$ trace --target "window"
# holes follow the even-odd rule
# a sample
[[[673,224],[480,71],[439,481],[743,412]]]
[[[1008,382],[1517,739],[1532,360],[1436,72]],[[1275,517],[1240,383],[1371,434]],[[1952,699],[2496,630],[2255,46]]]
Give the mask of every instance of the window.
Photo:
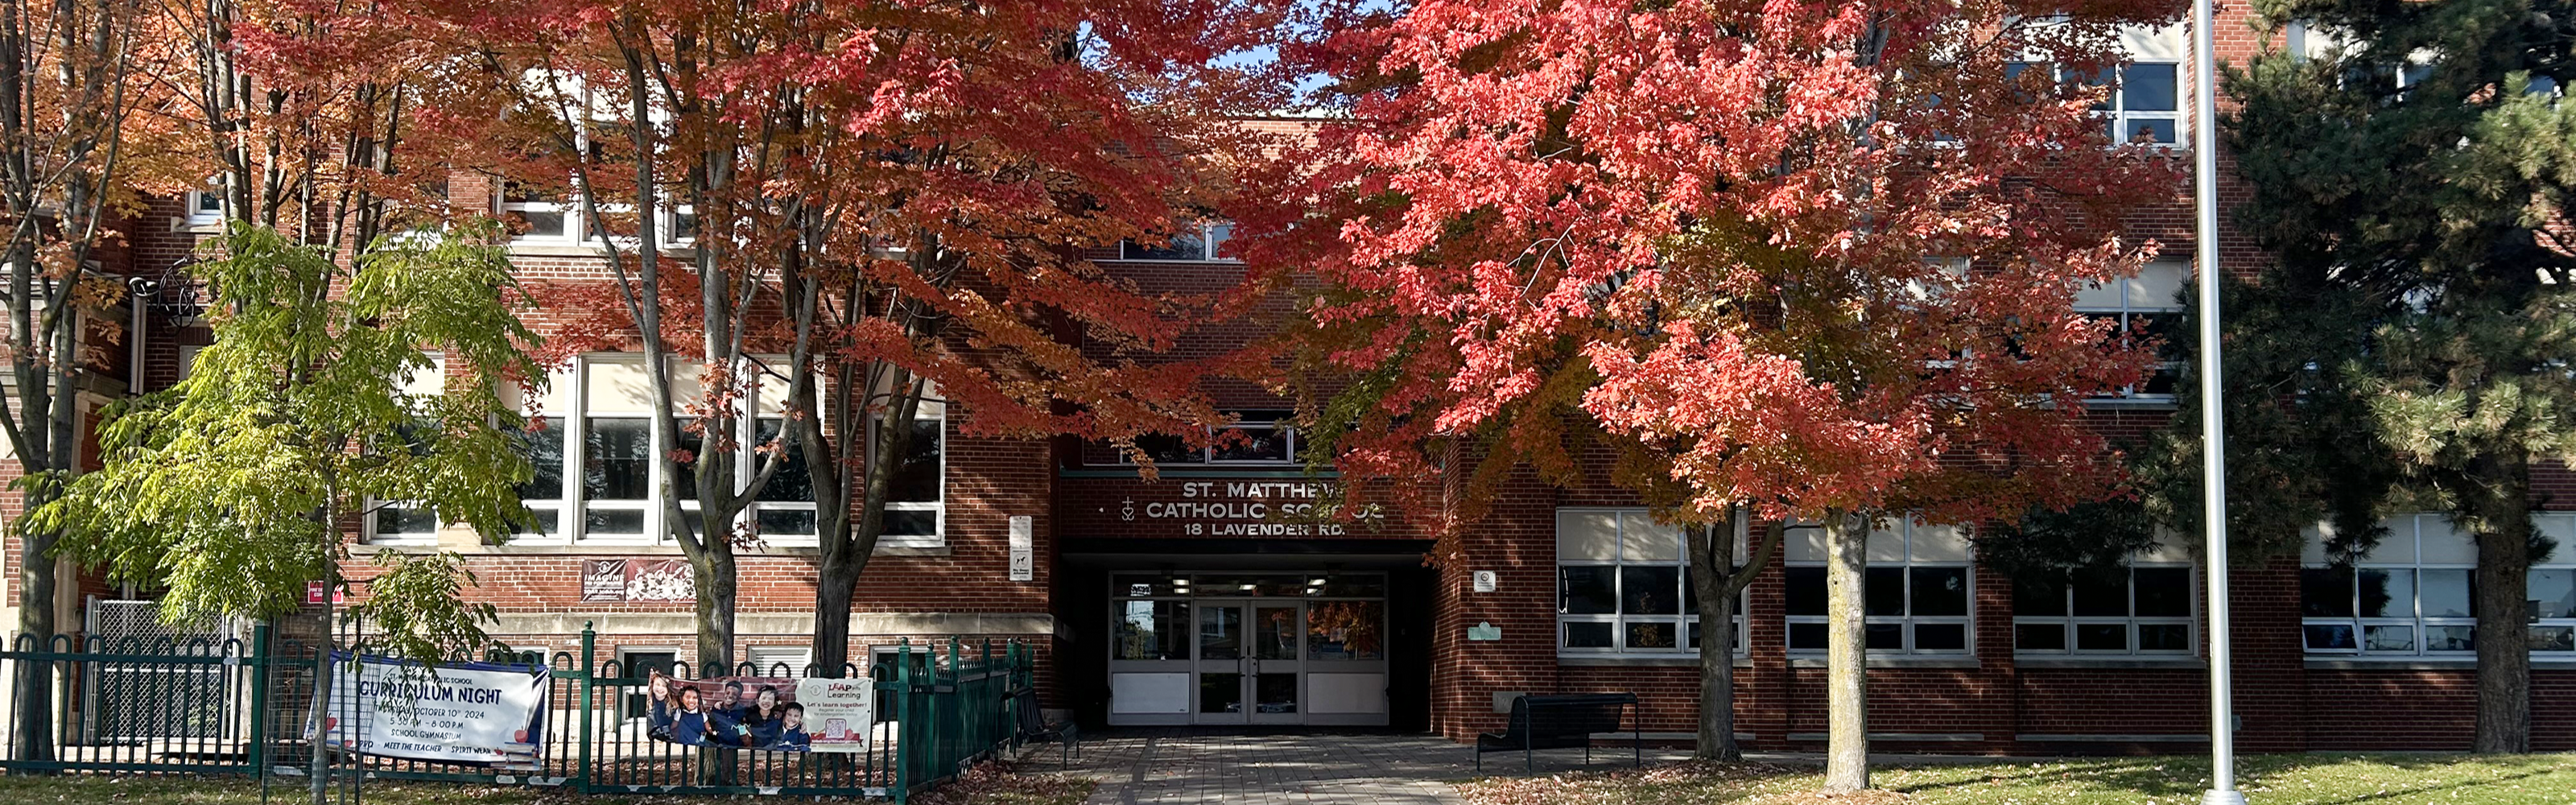
[[[2456,529],[2444,514],[2399,515],[2382,522],[2390,531],[2369,554],[2345,566],[2326,562],[2322,544],[2330,528],[2309,529],[2309,547],[2301,572],[2302,639],[2308,652],[2382,656],[2466,656],[2473,650],[2474,616],[2472,580],[2477,560],[2473,537]],[[2533,570],[2533,595],[2542,595],[2543,569]],[[2545,632],[2535,625],[2535,639]]]
[[[224,199],[219,191],[211,189],[189,191],[184,194],[185,216],[185,223],[190,226],[206,226],[221,223],[224,214],[223,207]],[[218,187],[221,183],[217,180],[209,183]]]
[[[654,458],[673,448],[695,454],[704,448],[704,435],[693,431],[695,417],[676,421],[677,442],[665,449],[653,429],[650,377],[634,355],[610,355],[580,357],[554,374],[542,396],[531,403],[543,425],[520,435],[521,445],[536,472],[518,491],[535,519],[515,541],[522,544],[583,542],[639,544],[665,540],[664,508],[659,502],[661,463]],[[761,491],[745,517],[772,543],[810,542],[817,531],[812,479],[799,453],[781,443],[786,464]],[[765,375],[745,393],[744,443],[737,447],[743,484],[765,456],[760,448],[781,432],[784,383]],[[673,394],[684,401],[699,396],[699,365],[675,360],[672,372]],[[693,477],[673,478],[685,511],[697,509]],[[680,464],[683,474],[693,471],[694,461]]]
[[[1232,411],[1237,421],[1226,429],[1237,435],[1216,439],[1221,443],[1202,448],[1191,447],[1186,439],[1177,435],[1155,434],[1138,437],[1136,447],[1157,464],[1246,463],[1290,464],[1301,460],[1299,433],[1289,422],[1291,412],[1280,410]],[[1133,463],[1133,457],[1121,452],[1120,463]]]
[[[2139,143],[2161,145],[2177,145],[2182,132],[2179,105],[2178,63],[2163,61],[2138,61],[2119,68],[2083,74],[2055,68],[2056,80],[2067,84],[2110,88],[2107,98],[2091,107],[2104,121],[2106,135],[2113,144]],[[2014,61],[2006,66],[2007,76],[2016,77],[2040,64]]]
[[[1879,654],[1967,654],[1971,649],[1972,568],[1970,546],[1962,529],[1954,526],[1926,524],[1904,518],[1869,533],[1863,591],[1867,650]],[[1825,550],[1821,528],[1792,530],[1785,576],[1789,651],[1820,652],[1827,648]]]
[[[2130,566],[2101,571],[2080,571],[2060,576],[2023,576],[2014,579],[2015,651],[2023,655],[2188,655],[2194,652],[2196,589],[2186,553],[2160,549],[2154,557],[2137,557]]]
[[[747,646],[745,652],[745,661],[751,672],[749,676],[802,678],[809,675],[809,667],[812,662],[812,649],[810,645],[786,645],[782,646]]]
[[[1208,221],[1194,224],[1183,224],[1178,232],[1173,233],[1168,242],[1160,245],[1129,240],[1121,242],[1121,259],[1131,260],[1182,261],[1211,261],[1236,259],[1225,254],[1224,244],[1231,239],[1231,222]]]
[[[1559,509],[1557,515],[1558,612],[1559,655],[1691,656],[1698,652],[1697,595],[1691,590],[1683,534],[1677,527],[1658,523],[1642,509]],[[1735,651],[1743,652],[1742,604],[1739,600]],[[1737,556],[1742,556],[1743,534],[1739,530]]]
[[[503,187],[501,208],[502,216],[511,226],[515,241],[526,243],[575,243],[588,237],[579,217],[580,209],[569,192],[509,181]]]
[[[2111,394],[2108,398],[2159,402],[2173,399],[2183,369],[2189,360],[2192,338],[2185,325],[2186,308],[2180,298],[2191,274],[2189,263],[2178,261],[2156,261],[2143,266],[2136,275],[2078,289],[2074,305],[2076,312],[2109,325],[2109,336],[2133,344],[2139,339],[2155,339],[2158,363],[2140,384]]]
[[[568,190],[538,187],[513,181],[505,183],[500,206],[502,216],[512,227],[514,243],[529,245],[572,245],[597,242],[597,236],[584,217],[586,212],[579,195]],[[657,237],[664,246],[683,246],[694,242],[697,216],[688,205],[680,205],[663,210],[657,222]],[[603,213],[626,213],[631,220],[632,204],[603,204]],[[631,231],[621,237],[621,243],[632,242],[634,237]]]
[[[411,501],[369,500],[364,526],[366,540],[379,544],[430,545],[436,543],[440,523],[432,510]],[[395,390],[406,399],[418,399],[440,395],[444,393],[445,365],[442,357],[432,356],[431,365],[402,379]],[[401,445],[379,445],[370,449],[389,450],[409,449],[416,455],[425,455],[429,449],[429,441],[436,437],[437,422],[422,420],[414,427],[401,429]]]
[[[621,649],[618,654],[620,669],[625,678],[644,680],[657,671],[668,676],[683,676],[677,672],[681,668],[678,649]],[[647,687],[638,684],[625,696],[623,716],[628,719],[649,717],[651,702]]]
[[[936,389],[927,391],[916,412],[903,460],[890,481],[880,545],[903,547],[935,547],[945,544],[944,468],[946,423],[944,402],[936,398]],[[881,421],[876,428],[881,433],[885,425]]]

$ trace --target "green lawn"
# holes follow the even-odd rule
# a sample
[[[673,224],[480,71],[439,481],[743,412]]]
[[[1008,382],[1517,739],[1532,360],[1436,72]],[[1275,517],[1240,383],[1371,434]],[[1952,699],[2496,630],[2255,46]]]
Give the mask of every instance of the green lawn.
[[[0,805],[48,805],[106,803],[121,805],[256,805],[262,801],[256,781],[227,778],[110,778],[90,776],[48,777],[0,776]],[[708,803],[784,803],[813,801],[807,798],[682,796],[576,795],[539,789],[431,783],[370,782],[361,797],[369,805],[697,805]],[[980,769],[959,782],[912,800],[930,805],[1077,805],[1091,791],[1092,782],[1045,775],[1014,775]],[[297,805],[305,790],[293,786],[298,780],[274,781],[270,792],[272,805]]]
[[[1811,793],[1822,781],[1815,767],[1768,765],[1729,766],[1681,764],[1642,770],[1483,780],[1464,786],[1470,805],[1801,805],[1808,803],[1949,805],[2194,805],[2207,785],[2208,762],[2204,756],[2062,760],[2043,763],[1889,766],[1876,769],[1872,781],[1888,793],[1830,798]],[[2478,757],[2444,754],[2308,754],[2241,757],[2239,787],[2255,805],[2526,805],[2576,803],[2576,755],[2553,754],[2512,757]]]

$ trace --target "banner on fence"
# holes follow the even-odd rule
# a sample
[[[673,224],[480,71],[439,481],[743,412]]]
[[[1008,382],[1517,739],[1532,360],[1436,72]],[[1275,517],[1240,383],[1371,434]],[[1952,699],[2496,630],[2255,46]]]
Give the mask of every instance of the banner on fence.
[[[323,720],[324,741],[335,748],[380,756],[458,763],[522,764],[532,762],[544,739],[546,703],[550,673],[545,667],[466,663],[430,667],[379,657],[332,653],[330,713]]]
[[[647,693],[651,700],[649,734],[656,739],[684,745],[764,749],[779,751],[857,751],[826,743],[813,709],[818,703],[808,699],[799,680],[780,677],[724,677],[694,680],[676,680],[657,670],[649,674]]]
[[[871,732],[875,694],[873,679],[831,679],[810,678],[798,681],[798,698],[805,706],[804,716],[808,724],[814,725],[810,738],[810,750],[818,752],[866,752]]]

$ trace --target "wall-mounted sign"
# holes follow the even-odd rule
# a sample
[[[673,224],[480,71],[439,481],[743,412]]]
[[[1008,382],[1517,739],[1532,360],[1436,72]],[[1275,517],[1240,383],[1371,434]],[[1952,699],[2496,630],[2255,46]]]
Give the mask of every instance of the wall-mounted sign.
[[[1467,628],[1467,639],[1471,641],[1499,641],[1501,637],[1501,629],[1486,622],[1482,622]]]
[[[1034,581],[1034,529],[1032,516],[1016,515],[1008,518],[1009,558],[1009,580],[1019,582]]]
[[[581,601],[685,602],[695,600],[692,573],[685,560],[604,559],[582,561]]]
[[[1183,521],[1183,533],[1189,536],[1250,537],[1328,537],[1345,535],[1353,524],[1371,528],[1384,520],[1384,512],[1378,504],[1365,504],[1346,521],[1340,509],[1340,490],[1336,484],[1306,481],[1196,481],[1176,484],[1182,501],[1138,501],[1131,497],[1123,500],[1118,512],[1122,520]]]
[[[1497,572],[1488,570],[1477,570],[1472,573],[1473,591],[1479,593],[1488,593],[1495,592],[1497,588]]]

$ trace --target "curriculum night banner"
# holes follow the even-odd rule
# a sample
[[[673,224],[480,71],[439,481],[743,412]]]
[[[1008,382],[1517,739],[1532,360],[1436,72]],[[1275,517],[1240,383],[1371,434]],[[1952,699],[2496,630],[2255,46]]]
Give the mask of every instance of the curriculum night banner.
[[[323,722],[324,740],[332,747],[371,755],[457,763],[519,764],[532,761],[544,738],[546,702],[551,674],[544,666],[462,663],[429,667],[385,658],[334,652],[330,708]]]

